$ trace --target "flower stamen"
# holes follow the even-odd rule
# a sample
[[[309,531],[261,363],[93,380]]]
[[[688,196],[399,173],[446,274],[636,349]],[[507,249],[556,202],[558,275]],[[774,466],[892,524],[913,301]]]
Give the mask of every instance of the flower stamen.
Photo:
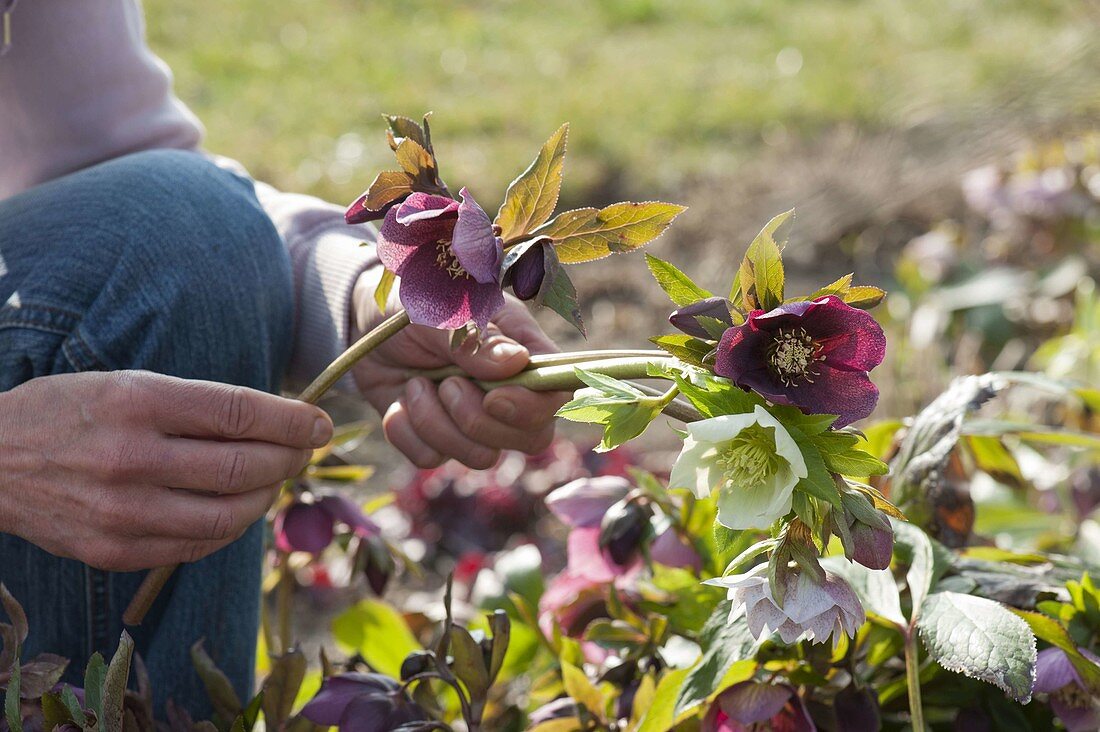
[[[764,484],[778,472],[780,459],[776,452],[774,428],[754,424],[746,428],[739,433],[722,448],[716,462],[722,469],[730,483],[742,488],[752,488]]]
[[[797,386],[799,380],[814,384],[813,378],[820,373],[814,368],[816,363],[824,360],[819,343],[809,336],[804,328],[778,330],[768,351],[768,366],[777,379],[785,386],[790,387]]]
[[[461,266],[453,252],[450,240],[442,239],[437,241],[436,246],[438,251],[436,260],[438,266],[450,275],[452,279],[469,278],[471,277],[467,271]]]

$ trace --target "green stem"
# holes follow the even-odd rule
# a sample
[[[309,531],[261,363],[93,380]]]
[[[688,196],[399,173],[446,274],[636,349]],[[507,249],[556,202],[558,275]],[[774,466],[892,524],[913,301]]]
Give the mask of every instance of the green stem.
[[[334,361],[299,395],[298,400],[313,404],[344,376],[359,360],[411,323],[408,314],[405,310],[400,310],[370,331],[344,352]]]
[[[905,640],[904,649],[906,669],[906,676],[912,729],[916,732],[927,732],[924,720],[919,675],[919,663],[917,634],[915,628],[908,628],[905,632]]]
[[[674,362],[671,356],[663,355],[659,357],[635,357],[600,359],[589,361],[537,367],[523,371],[509,378],[495,381],[478,381],[479,385],[486,391],[504,386],[520,386],[539,391],[571,390],[585,386],[577,376],[575,370],[577,366],[583,366],[585,370],[619,379],[641,379],[654,378],[649,375],[648,368],[651,364]]]
[[[622,350],[594,350],[532,355],[524,370],[527,371],[542,367],[574,364],[581,365],[592,360],[605,360],[615,358],[669,358],[668,353],[658,350],[634,349],[624,349]],[[410,370],[406,372],[406,378],[422,377],[437,382],[442,381],[450,377],[469,377],[459,366],[450,366],[426,371]]]

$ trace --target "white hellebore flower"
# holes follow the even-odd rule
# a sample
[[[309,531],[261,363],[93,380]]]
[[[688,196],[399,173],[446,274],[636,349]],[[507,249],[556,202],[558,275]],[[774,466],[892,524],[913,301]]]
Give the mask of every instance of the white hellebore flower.
[[[794,486],[809,474],[802,453],[783,425],[761,406],[757,405],[752,413],[724,415],[688,424],[684,447],[671,471],[670,488],[691,488],[697,497],[703,498],[718,490],[718,522],[731,529],[765,529],[791,511]]]
[[[734,622],[744,616],[753,635],[759,639],[764,632],[778,632],[783,642],[790,644],[804,636],[813,643],[822,643],[831,637],[836,643],[843,632],[852,638],[866,620],[865,611],[849,584],[838,576],[826,571],[824,584],[818,584],[808,572],[791,573],[787,575],[782,608],[773,599],[767,574],[767,564],[761,564],[746,573],[707,580],[706,584],[728,588],[727,597],[732,603],[729,621]]]

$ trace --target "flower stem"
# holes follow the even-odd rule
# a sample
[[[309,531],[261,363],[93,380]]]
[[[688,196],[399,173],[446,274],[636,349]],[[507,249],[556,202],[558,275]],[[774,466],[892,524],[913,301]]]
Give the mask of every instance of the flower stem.
[[[298,396],[299,400],[313,404],[344,376],[359,360],[410,324],[409,314],[404,310],[399,310],[370,331],[344,352],[334,361]]]
[[[911,718],[910,723],[914,732],[926,732],[926,728],[923,715],[919,674],[919,663],[917,634],[915,628],[909,628],[904,633],[905,637],[904,650],[906,669],[906,677]]]
[[[668,353],[658,350],[627,349],[623,350],[594,350],[531,355],[524,372],[543,367],[574,364],[582,365],[590,361],[617,358],[669,358]],[[450,366],[427,371],[407,371],[407,378],[422,377],[438,382],[450,377],[464,377],[468,376],[459,366]]]
[[[344,376],[359,360],[411,323],[406,310],[399,310],[362,337],[335,360],[298,396],[299,400],[313,404]],[[152,568],[143,580],[123,615],[124,624],[133,626],[140,625],[161,591],[179,565]],[[290,639],[282,638],[282,643],[288,643]]]

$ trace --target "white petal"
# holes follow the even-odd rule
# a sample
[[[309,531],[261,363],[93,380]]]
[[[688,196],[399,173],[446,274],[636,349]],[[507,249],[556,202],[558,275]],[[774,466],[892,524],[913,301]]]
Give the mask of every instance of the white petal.
[[[756,405],[753,416],[759,425],[773,428],[777,454],[788,462],[793,473],[800,478],[805,478],[808,474],[808,470],[801,452],[789,433],[781,423],[761,406]]]
[[[784,600],[784,608],[791,619],[798,623],[803,623],[836,607],[834,600],[824,589],[814,581],[808,572],[799,573],[796,581],[789,584]]]
[[[757,422],[757,416],[753,413],[743,413],[745,414],[723,415],[687,424],[686,428],[692,437],[699,441],[715,444],[729,441],[738,435],[741,431]]]
[[[669,489],[682,488],[690,488],[699,499],[710,495],[712,487],[709,482],[709,476],[712,460],[707,459],[713,457],[715,452],[713,445],[703,442],[698,442],[689,435],[685,440],[684,446],[671,471],[669,482]]]
[[[735,530],[752,529],[766,529],[790,510],[791,493],[776,495],[771,485],[765,484],[748,489],[731,486],[725,487],[719,492],[717,521],[724,526]],[[787,507],[779,512],[784,503]]]

